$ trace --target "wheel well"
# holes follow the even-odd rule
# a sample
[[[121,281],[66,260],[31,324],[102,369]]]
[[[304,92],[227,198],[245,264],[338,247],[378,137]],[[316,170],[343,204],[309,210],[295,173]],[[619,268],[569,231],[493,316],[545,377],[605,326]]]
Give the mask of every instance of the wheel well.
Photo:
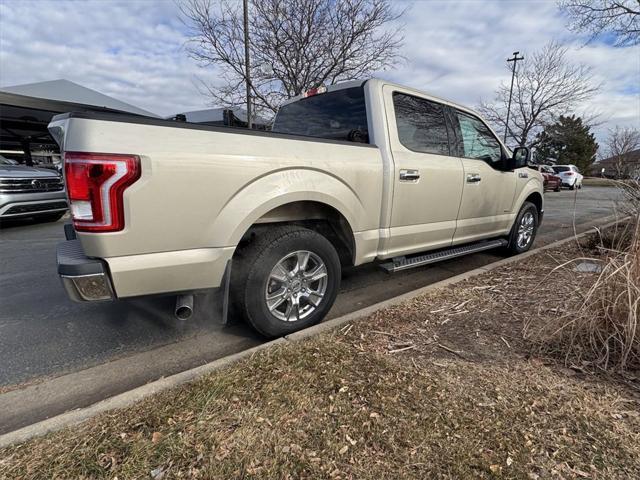
[[[526,201],[533,203],[536,207],[539,215],[543,208],[543,201],[542,197],[539,192],[534,192],[527,197],[525,201]]]
[[[355,253],[355,239],[349,223],[343,215],[333,207],[319,202],[307,201],[299,201],[277,207],[268,212],[258,219],[245,233],[240,242],[239,246],[245,245],[255,239],[256,235],[260,235],[260,231],[272,225],[292,224],[304,227],[317,232],[329,240],[337,251],[342,265],[353,265]]]

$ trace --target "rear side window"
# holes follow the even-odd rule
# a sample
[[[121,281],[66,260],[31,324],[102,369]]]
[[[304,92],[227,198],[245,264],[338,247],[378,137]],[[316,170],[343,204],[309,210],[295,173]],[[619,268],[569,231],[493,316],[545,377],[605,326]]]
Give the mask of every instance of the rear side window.
[[[393,99],[396,121],[400,143],[408,149],[419,152],[446,155],[450,155],[446,123],[443,106],[437,103],[417,97],[397,92],[393,94]]]
[[[461,149],[462,156],[466,158],[483,160],[495,167],[500,166],[502,159],[502,150],[500,144],[493,134],[483,122],[477,118],[457,110],[455,113],[458,123],[461,142]]]
[[[366,106],[363,87],[355,87],[316,95],[282,106],[279,110],[274,122],[272,130],[274,132],[364,143],[369,143]]]
[[[553,169],[556,173],[559,173],[571,171],[571,169],[570,167],[560,166],[554,166]]]

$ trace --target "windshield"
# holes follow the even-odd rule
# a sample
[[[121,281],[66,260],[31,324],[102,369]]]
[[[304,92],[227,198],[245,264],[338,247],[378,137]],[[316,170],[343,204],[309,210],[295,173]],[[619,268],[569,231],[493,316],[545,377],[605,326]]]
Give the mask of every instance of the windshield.
[[[17,163],[16,161],[8,159],[2,156],[0,156],[0,165],[16,165]]]
[[[554,166],[553,169],[556,173],[566,172],[571,171],[571,169],[570,167],[562,166]]]
[[[363,87],[354,87],[316,95],[282,106],[276,116],[272,130],[272,132],[300,135],[339,140],[344,140],[362,143],[369,143],[366,108]]]

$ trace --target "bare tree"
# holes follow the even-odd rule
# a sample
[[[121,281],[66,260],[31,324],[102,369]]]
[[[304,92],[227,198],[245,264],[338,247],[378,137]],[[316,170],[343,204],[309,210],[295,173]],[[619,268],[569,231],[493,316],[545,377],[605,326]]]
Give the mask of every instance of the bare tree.
[[[396,12],[388,0],[251,0],[249,14],[251,91],[257,110],[268,115],[274,113],[283,101],[320,85],[361,78],[394,65],[400,58],[398,51],[403,41],[399,28],[392,23],[403,14]],[[180,7],[185,23],[191,30],[187,48],[191,56],[204,66],[217,66],[216,81],[207,81],[203,84],[216,103],[227,106],[244,103],[245,68],[242,13],[236,1],[183,0]]]
[[[640,43],[640,0],[559,0],[559,6],[569,17],[569,28],[573,31],[591,34],[591,39],[603,33],[612,33],[616,36],[615,46],[636,45]]]
[[[616,178],[623,178],[630,175],[632,169],[640,169],[640,164],[634,165],[630,154],[640,148],[640,131],[631,127],[623,127],[617,126],[613,129],[609,129],[608,136],[606,141],[607,153],[608,157],[612,159],[616,170]]]
[[[572,64],[567,57],[567,49],[552,41],[539,51],[528,55],[516,72],[513,94],[512,109],[508,125],[506,125],[506,113],[509,96],[509,84],[503,82],[498,89],[492,102],[481,101],[479,110],[501,133],[507,129],[507,137],[520,146],[535,146],[534,136],[546,126],[554,122],[559,116],[568,114],[574,108],[592,97],[599,90],[599,85],[594,84],[591,68],[581,64]]]

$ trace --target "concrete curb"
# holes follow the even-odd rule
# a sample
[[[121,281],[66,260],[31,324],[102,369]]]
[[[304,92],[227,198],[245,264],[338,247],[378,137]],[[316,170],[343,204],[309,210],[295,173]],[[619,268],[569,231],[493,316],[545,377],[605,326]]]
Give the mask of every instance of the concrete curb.
[[[73,410],[5,434],[0,436],[0,449],[27,440],[80,423],[109,410],[123,408],[159,392],[182,385],[202,376],[229,366],[260,351],[277,345],[281,345],[306,339],[335,328],[366,317],[381,309],[400,304],[434,290],[460,282],[508,264],[514,263],[545,251],[582,238],[593,232],[597,228],[607,228],[627,219],[621,218],[596,226],[583,233],[560,240],[519,255],[495,262],[412,291],[348,314],[319,324],[304,330],[219,359],[195,368],[155,381],[104,400],[84,408]]]

